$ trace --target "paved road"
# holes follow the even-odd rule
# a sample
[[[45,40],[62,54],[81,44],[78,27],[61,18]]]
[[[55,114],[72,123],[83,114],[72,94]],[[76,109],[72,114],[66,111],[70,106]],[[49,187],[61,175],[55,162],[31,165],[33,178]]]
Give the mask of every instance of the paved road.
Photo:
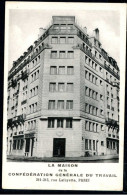
[[[82,161],[82,160],[77,162],[77,160],[76,163],[118,163],[119,160],[117,159],[112,159],[106,160],[108,159],[104,160],[96,160],[88,161],[90,160]],[[25,162],[23,161],[25,160],[21,160],[19,161],[20,160],[15,160],[7,159],[7,162]],[[33,163],[37,161],[25,161],[26,162],[31,163],[29,162],[33,162]],[[43,160],[41,161],[41,160],[37,162],[43,162]],[[75,161],[71,161],[71,163],[74,163]],[[63,163],[64,163],[64,161],[60,162]],[[48,162],[48,161],[47,160],[47,162]],[[50,160],[50,162],[51,162],[51,161]],[[65,162],[66,162],[66,161],[65,160]]]

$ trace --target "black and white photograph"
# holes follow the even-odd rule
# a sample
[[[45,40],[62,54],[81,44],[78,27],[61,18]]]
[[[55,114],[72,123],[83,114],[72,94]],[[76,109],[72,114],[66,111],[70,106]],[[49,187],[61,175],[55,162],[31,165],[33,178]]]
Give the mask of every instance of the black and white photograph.
[[[78,189],[97,190],[122,190],[123,158],[124,122],[124,96],[125,74],[125,22],[126,6],[121,4],[108,5],[102,4],[71,3],[17,2],[7,2],[6,7],[6,14],[5,27],[6,31],[5,42],[5,67],[6,69],[4,94],[4,109],[3,160],[4,164],[3,173],[3,185],[9,189],[14,188],[14,183],[17,179],[21,180],[15,189],[69,189],[74,190]],[[5,180],[9,181],[5,184]],[[58,186],[54,186],[57,182]]]

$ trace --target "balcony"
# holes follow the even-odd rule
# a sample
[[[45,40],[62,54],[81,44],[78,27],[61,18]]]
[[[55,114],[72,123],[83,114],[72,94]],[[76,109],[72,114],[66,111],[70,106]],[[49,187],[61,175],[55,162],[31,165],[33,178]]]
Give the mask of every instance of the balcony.
[[[106,119],[106,124],[107,126],[119,129],[119,122],[113,119],[107,118]]]
[[[24,73],[22,70],[22,77],[21,75],[22,80],[24,80],[28,77],[29,73],[29,70],[25,70]]]
[[[107,105],[107,108],[110,109],[110,105]]]
[[[82,44],[80,47],[81,51],[82,50],[90,57],[92,57],[92,55],[91,51],[87,49],[85,47],[84,48]]]
[[[18,125],[24,123],[24,122],[26,118],[26,114],[21,114],[23,115],[19,115],[14,117],[10,119],[8,119],[7,125],[8,129],[9,127],[13,128],[13,127]]]
[[[105,69],[107,70],[116,77],[118,78],[116,79],[120,79],[120,76],[108,66],[109,65],[104,64]]]
[[[113,86],[119,88],[119,83],[117,82],[113,82]]]
[[[27,99],[26,99],[22,101],[21,104],[22,105],[27,103]]]

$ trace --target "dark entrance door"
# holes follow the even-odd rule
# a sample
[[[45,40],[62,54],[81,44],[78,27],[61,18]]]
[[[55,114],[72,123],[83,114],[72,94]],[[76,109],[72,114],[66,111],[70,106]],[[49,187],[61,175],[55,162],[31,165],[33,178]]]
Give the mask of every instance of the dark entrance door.
[[[27,152],[28,154],[30,147],[30,139],[28,139],[30,138],[26,139],[26,145],[25,152]]]
[[[65,138],[54,138],[53,143],[53,157],[65,157]]]

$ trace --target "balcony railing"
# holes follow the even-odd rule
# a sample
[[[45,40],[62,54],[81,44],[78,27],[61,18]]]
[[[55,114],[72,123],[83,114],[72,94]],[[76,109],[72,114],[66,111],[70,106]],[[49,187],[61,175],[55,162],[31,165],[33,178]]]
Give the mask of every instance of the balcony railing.
[[[107,70],[112,74],[119,79],[120,79],[120,76],[107,65],[105,64],[104,66],[106,70]]]
[[[26,71],[22,72],[22,77],[21,75],[22,80],[25,80],[28,76],[29,74],[29,70],[24,70]]]
[[[92,57],[92,55],[91,51],[87,49],[84,47],[83,46],[83,45],[78,46],[82,49],[80,50],[83,50],[88,56]]]
[[[106,119],[106,126],[107,124],[110,128],[111,127],[119,129],[119,122],[113,119],[107,118]]]

